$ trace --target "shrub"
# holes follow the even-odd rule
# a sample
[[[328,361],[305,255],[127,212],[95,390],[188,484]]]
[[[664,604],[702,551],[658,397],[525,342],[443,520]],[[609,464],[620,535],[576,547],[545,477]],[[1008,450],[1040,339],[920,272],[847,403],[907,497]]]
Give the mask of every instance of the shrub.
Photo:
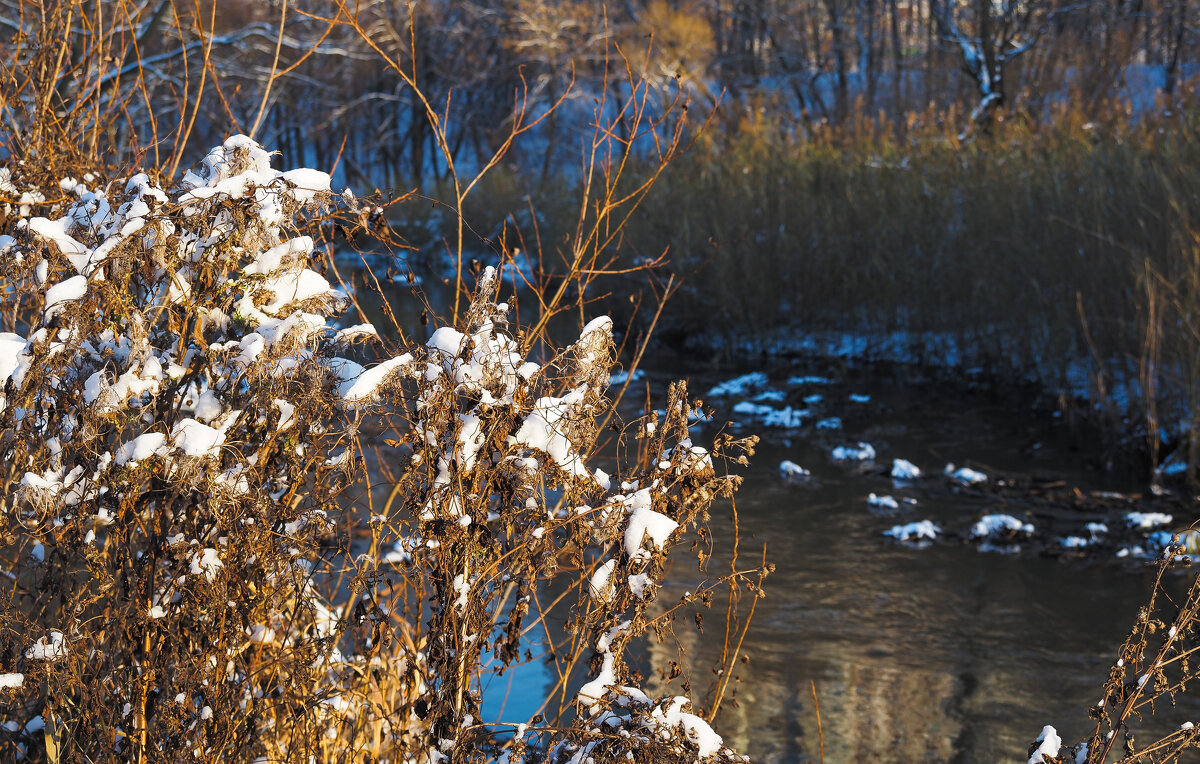
[[[531,360],[537,333],[510,335],[497,272],[485,270],[461,323],[436,329],[424,347],[383,348],[369,324],[339,329],[337,319],[354,301],[318,272],[317,224],[338,215],[371,218],[350,192],[334,195],[324,172],[272,170],[268,152],[240,135],[216,148],[175,186],[161,186],[149,177],[62,179],[63,202],[45,218],[21,209],[0,242],[0,275],[7,291],[0,346],[0,459],[3,469],[3,558],[12,582],[0,612],[0,688],[11,724],[1,743],[10,753],[54,760],[379,760],[424,762],[538,758],[605,761],[645,753],[657,760],[736,759],[684,697],[653,700],[638,690],[622,658],[628,643],[667,622],[647,615],[673,547],[738,480],[715,472],[714,455],[744,459],[754,442],[721,438],[711,454],[688,439],[689,400],[682,384],[672,388],[665,412],[617,430],[638,444],[610,476],[592,466],[612,412],[605,392],[614,355],[610,320],[592,320],[568,349]],[[549,615],[539,596],[553,583],[563,592],[572,642],[559,656],[562,692],[581,712],[486,725],[479,712],[481,677],[522,661],[526,629]],[[572,694],[567,686],[594,647],[594,678]],[[390,499],[376,508],[369,487],[382,473],[393,476]],[[386,449],[372,450],[367,433],[394,434]]]

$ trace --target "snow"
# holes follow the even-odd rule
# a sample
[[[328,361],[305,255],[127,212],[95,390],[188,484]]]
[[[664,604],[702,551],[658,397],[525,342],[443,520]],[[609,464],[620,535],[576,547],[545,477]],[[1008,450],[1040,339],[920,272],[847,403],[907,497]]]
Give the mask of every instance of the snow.
[[[607,631],[597,642],[596,649],[602,656],[602,667],[596,676],[580,688],[577,694],[577,700],[584,706],[594,710],[595,706],[601,701],[609,688],[617,685],[615,669],[616,665],[616,657],[611,650],[614,640],[632,625],[630,621],[624,621]]]
[[[314,248],[314,242],[310,236],[300,236],[268,249],[259,254],[252,263],[245,268],[243,273],[247,275],[270,275],[285,265],[302,257],[306,257],[312,253]]]
[[[894,526],[883,534],[901,540],[935,539],[941,531],[940,527],[927,520]]]
[[[0,332],[0,391],[4,388],[9,379],[13,378],[24,364],[28,365],[28,357],[22,362],[22,354],[27,344],[26,339],[12,332]],[[4,410],[6,406],[2,393],[0,396],[0,411]]]
[[[754,396],[751,400],[757,403],[771,402],[780,403],[786,399],[786,393],[779,390],[766,390]]]
[[[632,557],[641,549],[645,537],[649,536],[652,544],[661,548],[678,526],[674,520],[650,508],[649,489],[643,489],[636,494],[639,499],[634,505],[633,510],[629,516],[628,523],[624,537],[624,547],[627,554]]]
[[[748,401],[742,401],[734,405],[733,410],[734,413],[746,416],[761,417],[765,417],[773,414],[776,410],[769,406],[755,403]]]
[[[51,241],[76,269],[80,275],[86,275],[90,259],[89,251],[85,246],[68,234],[72,219],[68,216],[57,220],[52,220],[42,217],[35,217],[28,220],[27,226],[29,231]]]
[[[793,376],[788,379],[786,384],[790,386],[823,385],[828,385],[833,383],[827,378],[816,376]]]
[[[1128,513],[1124,516],[1125,521],[1130,527],[1134,527],[1142,529],[1149,529],[1158,527],[1169,524],[1173,521],[1173,516],[1166,514],[1156,512],[1144,513],[1135,511]]]
[[[784,478],[803,478],[811,475],[810,471],[789,460],[783,460],[779,466],[779,471]]]
[[[136,463],[155,455],[162,450],[167,437],[161,433],[145,433],[118,447],[114,454],[114,461],[119,467],[131,463]]]
[[[659,724],[668,728],[678,728],[698,749],[698,757],[703,758],[711,756],[719,751],[723,741],[721,737],[701,718],[693,714],[682,711],[683,706],[689,702],[686,697],[676,696],[666,710],[655,708],[651,715],[654,720],[661,720]]]
[[[478,453],[486,441],[486,433],[483,429],[483,419],[477,414],[460,414],[459,419],[461,424],[458,435],[458,451],[461,470],[470,471],[476,464]]]
[[[525,417],[517,433],[509,439],[511,443],[522,445],[544,452],[566,473],[581,478],[594,478],[587,470],[574,445],[564,432],[564,425],[568,423],[570,417],[583,400],[583,389],[577,389],[562,397],[543,397],[536,401],[532,412]]]
[[[374,399],[377,395],[379,388],[392,372],[412,362],[413,358],[411,354],[406,353],[381,363],[367,370],[361,370],[351,378],[344,378],[339,388],[339,392],[344,400],[349,403],[358,403]]]
[[[645,599],[654,580],[648,573],[642,573],[628,576],[627,581],[630,591],[637,599]]]
[[[1042,764],[1044,757],[1048,757],[1052,759],[1057,758],[1062,742],[1054,727],[1050,725],[1046,725],[1035,742],[1041,744],[1031,754],[1027,764]]]
[[[468,598],[470,591],[470,587],[463,574],[455,576],[452,583],[453,589],[456,593],[456,598],[452,606],[460,612],[464,612],[468,604]]]
[[[193,555],[190,561],[190,574],[195,575],[204,575],[209,582],[214,581],[223,565],[216,548],[205,548]]]
[[[610,580],[617,563],[616,559],[610,559],[598,567],[589,580],[589,593],[592,599],[603,602],[612,598],[612,589]]]
[[[582,340],[592,333],[599,332],[605,333],[606,335],[611,336],[613,323],[611,318],[607,316],[600,316],[590,321],[580,332],[580,339]]]
[[[25,653],[26,658],[32,660],[39,660],[54,661],[66,656],[68,652],[63,633],[57,630],[50,630],[48,637],[40,637]]]
[[[805,418],[811,416],[811,412],[806,409],[794,409],[789,407],[779,410],[772,410],[763,417],[763,425],[769,427],[777,427],[787,429],[796,429],[802,426]]]
[[[1030,534],[1034,533],[1034,525],[1027,523],[1023,523],[1015,517],[1005,514],[990,514],[984,516],[972,526],[971,537],[989,537],[1006,532],[1010,532]]]
[[[225,437],[222,432],[191,418],[184,418],[175,424],[171,432],[171,444],[186,456],[195,457],[215,456],[224,442]]]
[[[457,357],[467,345],[468,339],[466,335],[451,327],[439,327],[432,335],[427,343],[428,347],[435,349],[448,356]]]
[[[889,495],[880,496],[874,493],[870,493],[867,500],[868,504],[874,507],[896,510],[900,508],[899,502],[893,497]]]
[[[842,428],[843,424],[841,418],[837,417],[830,417],[821,420],[816,423],[816,428],[819,430],[838,430]]]
[[[1087,547],[1090,543],[1090,541],[1081,537],[1075,536],[1068,536],[1060,540],[1061,545],[1065,548],[1070,549],[1075,549]]]
[[[756,402],[763,396],[759,396],[752,401],[743,401],[733,405],[733,414],[756,417],[762,420],[763,427],[781,427],[787,429],[796,429],[804,425],[804,420],[813,414],[807,409],[794,409],[790,407],[775,409],[766,404]]]
[[[108,384],[105,371],[98,371],[91,375],[85,383],[84,398],[86,403],[93,404],[96,410],[101,413],[114,412],[128,403],[132,397],[135,406],[141,404],[143,396],[156,394],[163,381],[163,370],[160,362],[150,355],[138,369],[131,368],[119,376],[115,382]]]
[[[375,326],[369,323],[363,323],[339,329],[335,335],[336,342],[347,343],[356,340],[360,340],[373,337],[378,337],[378,332]]]
[[[3,331],[0,335],[0,386],[10,378],[16,370],[19,364],[19,356],[28,343],[24,338],[17,334]]]
[[[871,461],[875,459],[876,455],[876,451],[870,444],[862,442],[858,442],[856,446],[839,446],[833,449],[832,454],[832,458],[836,461]]]
[[[281,173],[281,177],[294,187],[290,193],[296,201],[302,204],[310,203],[318,193],[329,193],[331,189],[331,178],[329,174],[314,169],[304,168],[298,168]]]
[[[73,302],[81,298],[86,294],[88,282],[86,276],[78,275],[69,278],[49,288],[45,295],[44,321],[48,321],[61,311],[68,303]]]
[[[325,278],[311,269],[304,269],[297,272],[284,273],[268,278],[254,286],[251,294],[258,295],[265,293],[271,293],[271,297],[257,309],[271,316],[278,314],[283,308],[306,300],[317,299],[331,300],[338,303],[346,299],[346,295],[338,289],[333,289]],[[241,304],[245,305],[246,299]]]
[[[904,459],[896,458],[893,462],[891,477],[900,480],[911,480],[920,478],[922,473],[919,467],[912,463]]]
[[[859,394],[850,394],[848,399],[852,402],[859,403],[868,403],[871,399],[871,395]]]
[[[944,474],[951,479],[964,485],[975,485],[987,482],[988,478],[986,474],[966,467],[956,469],[954,464],[948,463],[944,469]]]
[[[0,689],[8,689],[21,687],[24,683],[24,675],[20,673],[4,673],[0,675]]]
[[[730,397],[744,395],[757,388],[765,388],[768,384],[768,376],[763,372],[753,372],[726,381],[710,389],[707,397]]]
[[[294,413],[296,408],[293,404],[286,400],[277,398],[272,401],[273,406],[281,413],[276,430],[281,432],[290,428],[297,422]]]

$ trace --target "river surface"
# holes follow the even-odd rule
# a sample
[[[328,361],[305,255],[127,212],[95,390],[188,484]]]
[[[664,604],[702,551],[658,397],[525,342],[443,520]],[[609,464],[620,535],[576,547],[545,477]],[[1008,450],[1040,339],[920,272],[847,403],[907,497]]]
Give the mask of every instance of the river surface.
[[[1162,510],[1161,500],[1141,497],[1148,485],[1105,471],[1103,453],[1074,437],[1052,416],[999,403],[967,384],[935,385],[904,369],[860,371],[818,362],[770,367],[768,386],[707,400],[716,410],[715,420],[694,429],[696,444],[708,444],[719,426],[731,421],[736,432],[764,436],[736,500],[743,562],[762,553],[775,565],[746,637],[733,688],[714,724],[729,745],[765,764],[804,762],[1025,762],[1030,745],[1046,723],[1054,725],[1069,746],[1092,731],[1086,709],[1097,702],[1108,669],[1149,590],[1153,573],[1134,554],[1118,560],[1119,549],[1137,545],[1118,531],[1128,510]],[[535,712],[552,678],[537,660],[493,681],[484,692],[485,717],[521,721]],[[701,698],[722,647],[722,608],[712,608],[703,635],[683,621],[674,628],[684,655],[684,674]],[[748,370],[699,368],[660,354],[628,400],[663,399],[669,379],[689,378],[693,396]],[[971,524],[987,513],[1007,513],[1038,528],[1034,538],[993,543],[970,539]],[[764,426],[761,417],[738,414],[732,406],[770,391],[763,405],[809,410],[802,425],[792,429]],[[701,582],[694,561],[679,557],[659,598],[669,604]],[[929,519],[945,531],[934,543],[904,543],[883,535],[894,525]],[[711,525],[717,543],[710,571],[728,565],[732,506],[717,505]],[[1063,536],[1087,536],[1086,522],[1105,522],[1115,533],[1083,551],[1064,550]],[[941,474],[950,461],[988,474],[982,486],[960,486]],[[1150,724],[1164,730],[1200,716],[1200,705],[1187,701]],[[869,442],[877,456],[866,463],[833,461],[832,448]],[[636,659],[649,671],[677,657],[676,646],[652,644]],[[920,480],[896,482],[888,475],[895,457],[913,462],[926,472]],[[416,326],[420,305],[388,295],[403,326]],[[1190,503],[1174,500],[1175,529],[1184,528],[1195,518]],[[812,472],[805,480],[786,480],[778,468],[785,459]],[[870,493],[895,497],[900,509],[873,508],[867,500]],[[662,695],[676,687],[651,679],[647,689]],[[840,428],[818,429],[816,421],[840,417]],[[621,408],[627,420],[639,414],[631,404]],[[1175,577],[1186,585],[1192,574],[1185,571]],[[369,318],[379,319],[365,296]]]
[[[788,395],[773,406],[803,405],[815,414],[800,430],[783,431],[744,420],[739,429],[764,436],[737,498],[744,561],[764,545],[774,565],[747,636],[736,707],[724,706],[716,726],[730,744],[760,762],[820,762],[822,737],[825,762],[1022,762],[1044,724],[1053,724],[1069,745],[1091,733],[1086,710],[1093,703],[1153,579],[1144,562],[1114,556],[1125,543],[1101,543],[1094,551],[1064,552],[1060,539],[1068,535],[1088,536],[1086,522],[1105,522],[1116,531],[1125,512],[1160,502],[1135,496],[1139,485],[1100,470],[1101,453],[1077,446],[1050,418],[997,403],[985,395],[910,382],[905,371],[829,377],[828,368],[774,368],[768,387]],[[969,540],[971,525],[987,513],[1008,513],[1039,528],[1036,536],[1016,545]],[[708,628],[704,636],[679,626],[699,688],[720,650],[721,628]],[[954,538],[920,546],[886,538],[885,529],[927,518]],[[947,462],[968,463],[989,476],[989,484],[963,488],[941,474]],[[834,462],[832,448],[869,442],[878,453],[872,464]],[[897,456],[919,465],[927,475],[915,481],[893,481],[888,472]],[[664,600],[695,583],[694,564],[677,566]],[[716,423],[738,418],[730,404],[756,396],[753,392],[718,401]],[[777,467],[786,459],[811,470],[811,479],[785,480]],[[1194,702],[1158,723],[1170,728],[1198,715]],[[702,393],[727,375],[692,374],[692,389]],[[870,493],[897,498],[900,510],[880,509],[867,503]],[[817,430],[812,421],[837,415],[841,429]],[[818,375],[830,383],[786,384],[789,377]],[[712,526],[718,537],[729,522],[715,515]],[[1173,527],[1185,527],[1194,518],[1178,516]],[[663,647],[654,647],[654,658],[670,658]]]

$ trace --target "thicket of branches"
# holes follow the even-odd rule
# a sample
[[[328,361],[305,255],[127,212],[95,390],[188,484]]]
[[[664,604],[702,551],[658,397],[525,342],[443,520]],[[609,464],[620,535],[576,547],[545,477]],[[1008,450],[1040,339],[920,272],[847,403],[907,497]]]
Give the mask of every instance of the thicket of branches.
[[[1133,91],[1161,85],[1168,94],[1180,87],[1195,56],[1195,9],[1185,0],[1034,0],[964,3],[941,0],[653,1],[615,5],[537,0],[409,3],[396,0],[239,3],[225,0],[131,2],[5,0],[0,6],[0,56],[11,74],[5,89],[23,87],[29,79],[53,77],[39,92],[66,105],[93,99],[113,141],[85,140],[90,150],[154,154],[156,165],[177,171],[181,153],[163,154],[162,137],[194,135],[202,148],[219,141],[227,124],[281,150],[294,162],[332,167],[337,156],[346,180],[364,187],[405,185],[451,176],[451,164],[479,166],[491,158],[519,119],[549,112],[527,150],[511,155],[528,175],[555,176],[578,157],[577,131],[590,120],[592,99],[606,97],[614,114],[632,97],[627,79],[607,65],[615,44],[625,50],[646,87],[667,99],[681,86],[708,108],[722,102],[717,124],[730,133],[765,121],[786,133],[804,132],[863,113],[886,113],[903,126],[906,113],[957,104],[984,122],[1006,105],[1040,116],[1049,104],[1072,98],[1087,111],[1109,109],[1132,67],[1141,67],[1129,84]],[[61,42],[63,57],[33,70],[24,65],[39,46]],[[422,99],[385,62],[399,62],[424,95]],[[430,105],[443,116],[444,147],[428,117]],[[4,122],[16,132],[26,128],[21,113],[7,112]],[[123,91],[138,91],[134,101],[106,97]]]
[[[580,320],[577,340],[557,349],[547,332],[555,315],[587,316],[591,283],[610,274],[610,248],[654,179],[627,180],[617,130],[598,104],[576,234],[568,241],[568,275],[521,310],[504,268],[464,268],[461,216],[453,313],[434,318],[427,341],[408,339],[415,328],[367,324],[357,299],[388,273],[344,283],[332,251],[368,237],[382,248],[396,244],[379,207],[333,189],[327,172],[273,169],[271,154],[245,134],[222,141],[191,169],[186,161],[211,65],[155,91],[155,67],[175,60],[153,32],[175,16],[102,17],[128,5],[69,3],[46,8],[3,69],[6,133],[0,191],[0,278],[6,297],[0,317],[0,564],[10,584],[0,606],[0,749],[5,757],[70,761],[508,761],[741,760],[709,726],[730,685],[744,623],[729,631],[716,685],[702,708],[686,697],[649,698],[625,658],[635,639],[668,634],[678,613],[711,605],[715,587],[728,583],[727,617],[734,620],[741,595],[757,598],[767,566],[733,569],[676,604],[654,603],[673,549],[709,521],[709,505],[738,486],[722,460],[745,461],[755,442],[721,437],[707,449],[691,442],[687,425],[697,403],[677,384],[660,412],[623,423],[608,388],[616,353],[611,319]],[[533,660],[548,662],[557,680],[533,718],[485,720],[480,707],[487,678]],[[661,132],[644,95],[617,114],[625,129]],[[418,95],[443,160],[453,168],[445,114]],[[460,209],[479,177],[455,172],[450,209]],[[114,148],[113,138],[135,136],[149,118],[154,141]],[[375,51],[398,79],[414,87],[411,70]],[[659,148],[662,166],[678,151],[679,130]],[[496,161],[522,127],[517,120],[493,156]]]

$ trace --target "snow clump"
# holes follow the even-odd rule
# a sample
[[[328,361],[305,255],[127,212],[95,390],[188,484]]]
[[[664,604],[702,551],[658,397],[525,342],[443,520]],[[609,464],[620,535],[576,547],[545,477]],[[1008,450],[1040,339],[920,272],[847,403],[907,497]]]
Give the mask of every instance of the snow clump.
[[[929,520],[924,520],[901,525],[897,525],[884,532],[884,535],[900,540],[907,541],[926,539],[935,539],[941,532],[940,528]]]
[[[966,467],[956,469],[954,464],[951,463],[946,465],[944,472],[950,479],[964,485],[977,485],[987,482],[988,478],[986,474]]]
[[[768,384],[768,376],[763,372],[753,372],[726,381],[711,388],[708,393],[708,397],[716,398],[721,397],[731,397],[745,395],[754,390],[765,388]]]
[[[892,478],[900,480],[913,480],[921,477],[922,472],[915,464],[903,459],[897,458],[893,460],[893,466],[890,474]]]
[[[870,493],[867,500],[869,505],[874,507],[892,510],[898,510],[900,506],[899,502],[893,497],[889,495],[885,495],[881,496],[874,493]]]
[[[836,461],[858,461],[865,462],[874,460],[876,456],[876,451],[869,443],[859,442],[854,446],[839,446],[833,449],[832,454],[832,458]]]
[[[782,476],[786,479],[795,479],[806,478],[812,475],[810,471],[795,463],[789,460],[783,460],[779,466],[779,470]]]
[[[57,630],[51,630],[47,637],[40,637],[25,653],[26,658],[33,660],[54,661],[65,657],[68,652],[63,633]]]
[[[1036,740],[1037,747],[1031,751],[1028,764],[1043,764],[1045,757],[1055,759],[1059,754],[1062,742],[1055,728],[1050,725],[1046,725]]]
[[[1126,514],[1124,518],[1127,524],[1131,527],[1142,529],[1150,529],[1159,527],[1170,524],[1173,520],[1173,516],[1167,514],[1155,512],[1144,513],[1135,511]]]
[[[1035,530],[1032,524],[1022,522],[1013,516],[1005,514],[990,514],[984,516],[972,526],[971,534],[973,538],[984,538],[1017,533],[1031,535]]]

